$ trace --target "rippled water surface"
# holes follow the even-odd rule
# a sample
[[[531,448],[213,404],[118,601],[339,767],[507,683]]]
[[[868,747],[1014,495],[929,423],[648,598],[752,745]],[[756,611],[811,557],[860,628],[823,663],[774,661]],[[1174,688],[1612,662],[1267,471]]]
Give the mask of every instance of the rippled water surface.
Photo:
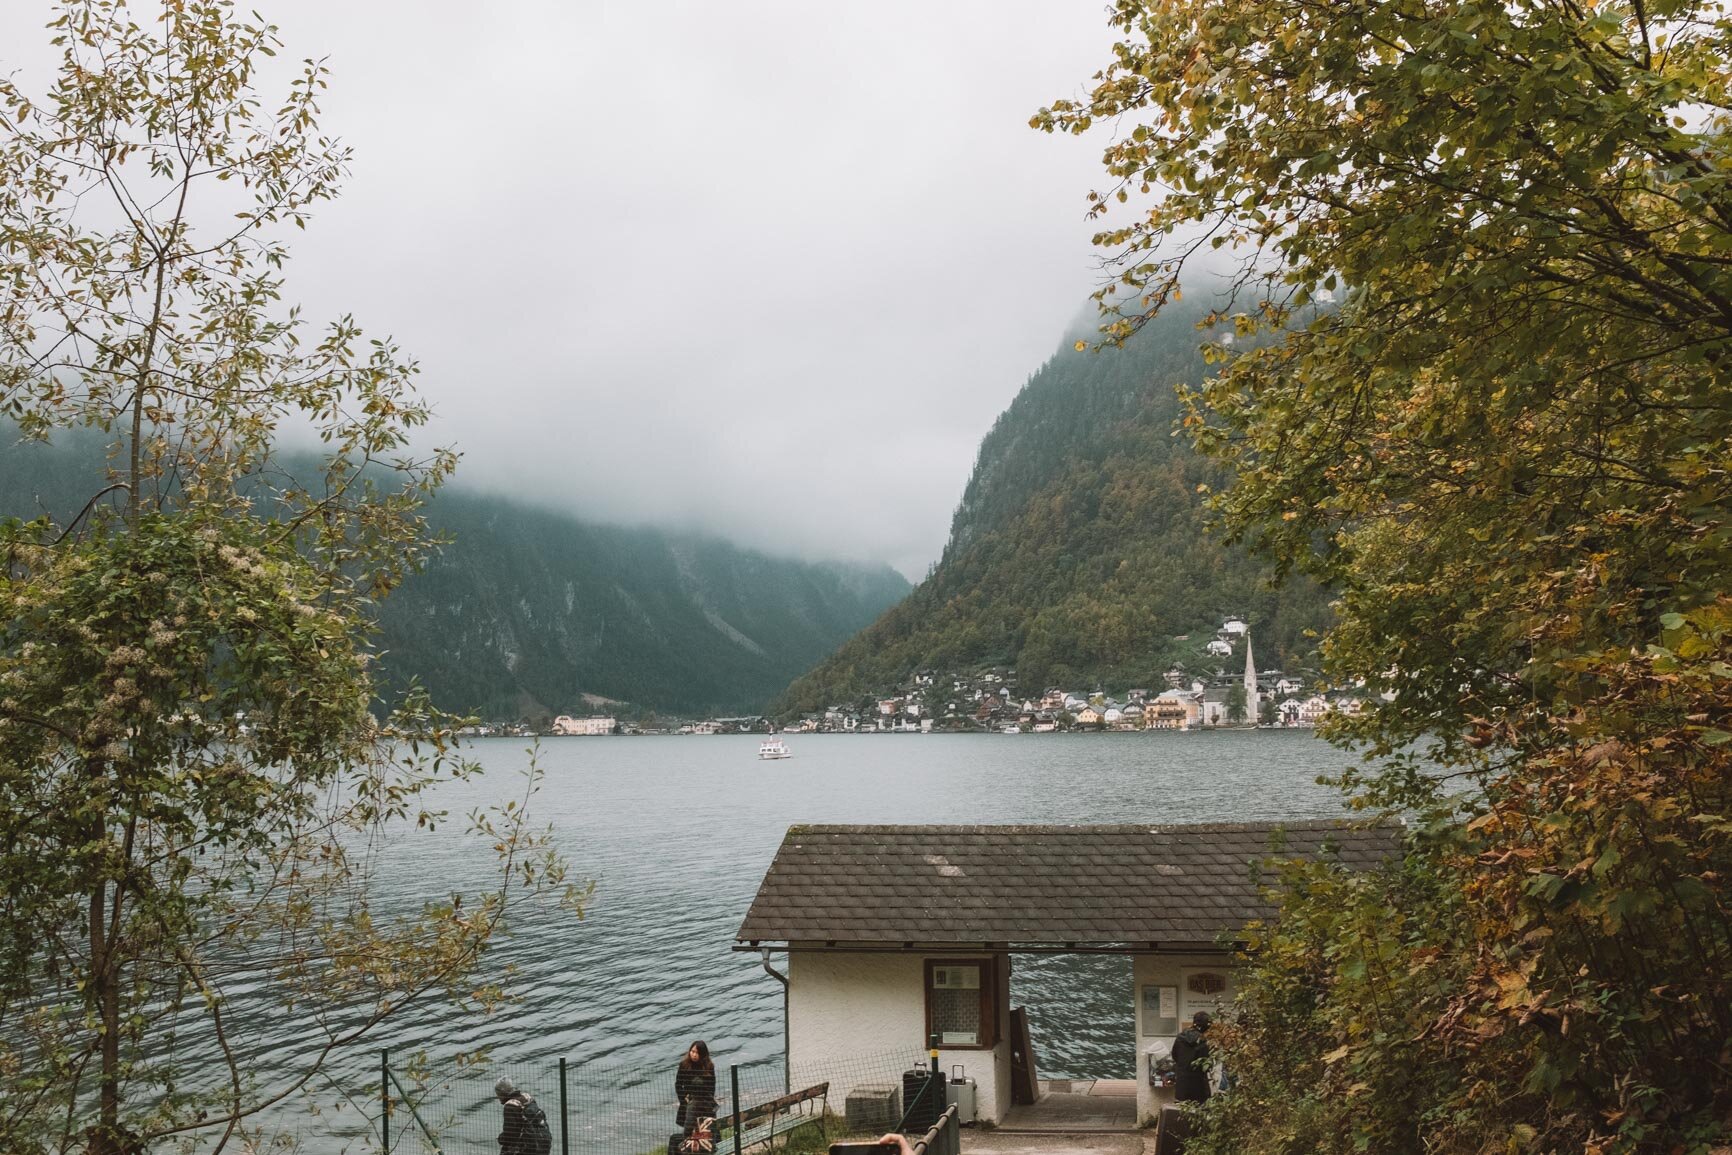
[[[721,1063],[768,1059],[781,1053],[781,995],[755,955],[731,951],[733,936],[788,826],[795,823],[1048,823],[1241,821],[1339,816],[1339,794],[1313,780],[1345,766],[1348,757],[1301,731],[1226,731],[1083,735],[790,735],[791,759],[760,762],[754,736],[544,739],[539,754],[546,780],[531,804],[577,872],[596,883],[584,919],[553,914],[519,922],[510,939],[486,957],[490,972],[513,968],[522,1002],[484,1020],[466,1020],[441,1010],[413,1008],[374,1043],[441,1054],[490,1046],[497,1069],[544,1071],[564,1056],[574,1085],[614,1088],[625,1102],[634,1087],[662,1088],[687,1040],[706,1037]],[[1127,1077],[1133,1056],[1129,962],[1114,957],[1016,956],[1012,1004],[1028,1006],[1042,1075]],[[484,876],[492,857],[471,840],[444,833],[402,836],[387,852],[376,885],[391,896],[419,901]],[[521,789],[526,743],[502,739],[477,742],[472,751],[489,768],[485,779],[452,788],[442,800],[455,814]],[[585,1111],[606,1116],[606,1094],[589,1089]]]

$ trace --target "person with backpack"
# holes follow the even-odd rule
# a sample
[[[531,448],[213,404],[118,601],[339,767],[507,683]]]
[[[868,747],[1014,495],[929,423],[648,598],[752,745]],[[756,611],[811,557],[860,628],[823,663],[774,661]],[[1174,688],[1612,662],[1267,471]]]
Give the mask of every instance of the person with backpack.
[[[1211,1050],[1204,1037],[1213,1021],[1207,1011],[1197,1011],[1193,1017],[1192,1025],[1179,1035],[1172,1046],[1171,1057],[1175,1072],[1176,1099],[1180,1102],[1206,1102],[1211,1095],[1209,1069]]]
[[[509,1078],[502,1078],[495,1083],[495,1093],[503,1108],[503,1124],[498,1140],[501,1155],[550,1155],[552,1143],[551,1129],[544,1111],[528,1092],[518,1089]]]

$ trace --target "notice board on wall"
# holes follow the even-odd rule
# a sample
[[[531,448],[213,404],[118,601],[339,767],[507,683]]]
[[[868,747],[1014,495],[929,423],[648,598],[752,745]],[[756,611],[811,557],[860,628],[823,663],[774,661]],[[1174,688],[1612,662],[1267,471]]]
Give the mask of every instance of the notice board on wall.
[[[1149,984],[1142,987],[1142,1035],[1157,1037],[1175,1037],[1179,1032],[1179,987],[1174,985]]]

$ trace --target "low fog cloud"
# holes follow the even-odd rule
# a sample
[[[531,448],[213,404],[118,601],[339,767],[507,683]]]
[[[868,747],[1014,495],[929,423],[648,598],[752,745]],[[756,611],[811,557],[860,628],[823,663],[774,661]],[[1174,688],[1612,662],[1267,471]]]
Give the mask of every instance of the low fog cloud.
[[[1101,139],[1050,138],[1025,126],[1036,107],[1082,88],[1111,43],[1101,0],[881,0],[875,3],[541,0],[299,0],[259,5],[282,29],[291,56],[327,54],[334,72],[325,125],[358,151],[347,193],[294,242],[288,294],[316,318],[347,311],[421,358],[424,390],[440,411],[439,437],[465,451],[460,481],[599,519],[700,528],[778,553],[888,561],[916,577],[939,552],[981,434],[1059,339],[1097,278],[1082,197],[1097,178]],[[17,0],[0,17],[0,46],[45,41],[46,4]],[[0,48],[7,69],[41,76],[42,50]]]

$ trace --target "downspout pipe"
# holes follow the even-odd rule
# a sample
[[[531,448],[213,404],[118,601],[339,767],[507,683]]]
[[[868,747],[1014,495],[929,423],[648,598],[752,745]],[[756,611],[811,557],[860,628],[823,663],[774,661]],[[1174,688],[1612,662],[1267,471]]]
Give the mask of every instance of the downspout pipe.
[[[789,998],[790,986],[788,977],[774,969],[771,964],[771,949],[765,946],[762,950],[762,965],[765,972],[780,983],[783,989],[783,1033],[784,1075],[784,1094],[791,1094],[791,1059],[789,1051]]]

